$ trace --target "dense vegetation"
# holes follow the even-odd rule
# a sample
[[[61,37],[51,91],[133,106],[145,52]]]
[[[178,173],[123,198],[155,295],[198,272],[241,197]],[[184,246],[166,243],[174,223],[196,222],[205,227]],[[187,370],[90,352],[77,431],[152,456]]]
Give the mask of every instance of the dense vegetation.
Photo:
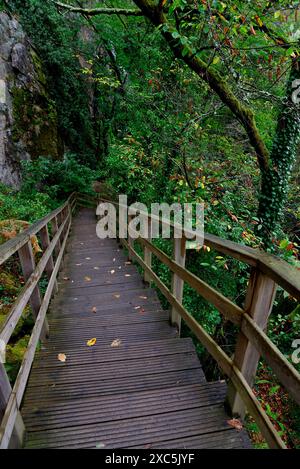
[[[0,220],[17,220],[34,221],[56,206],[73,191],[92,192],[92,181],[105,181],[112,193],[126,193],[132,202],[204,202],[206,231],[237,242],[270,250],[298,267],[300,223],[298,152],[300,107],[292,101],[293,81],[300,78],[298,2],[275,1],[269,2],[164,0],[160,1],[105,1],[105,8],[124,8],[123,14],[110,15],[82,8],[103,8],[102,2],[67,0],[65,7],[48,0],[13,0],[0,2],[1,6],[17,16],[34,43],[44,64],[52,97],[56,104],[61,136],[68,150],[63,161],[53,161],[45,156],[23,166],[23,188],[18,192],[4,186],[0,188]],[[240,263],[221,256],[205,247],[199,251],[188,251],[187,267],[238,304],[243,304],[250,271]],[[300,415],[262,361],[255,386],[260,399],[290,447],[300,447],[299,423]],[[300,314],[295,301],[279,291],[269,325],[269,336],[285,355],[290,359],[292,342],[300,335]],[[184,304],[228,352],[234,350],[235,332],[216,310],[186,287]],[[0,319],[4,318],[19,289],[14,265],[6,272],[1,272],[1,300]],[[19,363],[31,319],[25,318],[15,335],[10,365],[14,377],[13,363]],[[219,371],[198,344],[208,378],[219,378]],[[167,270],[157,263],[155,270],[166,283],[171,282]],[[263,444],[257,428],[250,420],[249,428],[258,446]],[[166,253],[171,251],[170,242],[158,241]],[[1,240],[5,242],[9,233],[5,225]],[[68,5],[77,8],[68,13]]]

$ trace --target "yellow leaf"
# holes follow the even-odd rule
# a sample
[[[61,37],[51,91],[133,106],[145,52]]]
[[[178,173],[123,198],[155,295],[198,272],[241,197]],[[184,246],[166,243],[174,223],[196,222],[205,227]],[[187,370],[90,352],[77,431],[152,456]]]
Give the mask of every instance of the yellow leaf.
[[[97,340],[96,338],[92,338],[94,339],[89,339],[91,340],[87,341],[87,346],[91,347],[95,345],[97,341]]]
[[[58,357],[57,357],[59,361],[64,363],[64,361],[65,363],[67,358],[66,355],[61,353],[62,354],[58,354]]]
[[[90,282],[92,279],[90,277],[86,276],[85,279],[85,281]]]
[[[219,63],[220,61],[220,57],[216,56],[213,60],[213,65],[215,65]]]
[[[119,347],[121,344],[121,339],[116,339],[111,343],[111,347]]]

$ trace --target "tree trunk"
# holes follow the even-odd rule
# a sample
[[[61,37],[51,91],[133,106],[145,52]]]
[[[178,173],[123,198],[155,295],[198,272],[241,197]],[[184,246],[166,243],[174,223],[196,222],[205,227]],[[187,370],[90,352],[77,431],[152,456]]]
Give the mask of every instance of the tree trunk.
[[[300,60],[296,58],[293,62],[291,71],[287,86],[287,96],[279,116],[268,168],[261,173],[261,193],[259,203],[258,216],[262,223],[262,231],[258,232],[262,237],[264,242],[269,245],[282,217],[282,213],[287,196],[289,180],[292,168],[296,160],[298,143],[300,138],[300,106],[291,99],[294,91],[293,82],[300,79]]]

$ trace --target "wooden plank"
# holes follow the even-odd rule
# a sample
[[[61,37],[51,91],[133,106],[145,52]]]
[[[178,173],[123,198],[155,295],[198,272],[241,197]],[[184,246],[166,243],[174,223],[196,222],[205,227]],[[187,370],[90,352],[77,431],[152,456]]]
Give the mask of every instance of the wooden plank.
[[[270,279],[256,269],[253,269],[250,277],[245,305],[245,309],[262,330],[266,328],[269,316],[271,312],[276,293],[277,287],[273,280]],[[253,384],[260,356],[258,351],[241,330],[238,336],[235,350],[234,361],[235,365],[241,372],[251,387]],[[237,415],[243,418],[245,413],[245,406],[239,394],[231,387],[229,387],[227,400],[233,415]]]
[[[40,386],[28,387],[27,391],[25,395],[24,405],[29,406],[34,406],[39,405],[41,401],[50,403],[57,402],[66,402],[69,400],[82,399],[107,395],[109,396],[118,394],[123,395],[133,392],[158,389],[166,389],[171,387],[192,384],[204,383],[205,379],[203,373],[200,368],[196,369],[170,371],[166,373],[157,372],[152,374],[147,374],[136,376],[132,381],[132,377],[126,378],[115,378],[102,381],[100,376],[90,383],[85,381],[78,384],[74,383],[70,384],[66,384],[62,382],[56,386]]]
[[[160,414],[148,417],[141,417],[123,420],[105,423],[50,430],[41,432],[32,432],[29,436],[27,444],[27,448],[41,448],[45,447],[54,448],[95,448],[99,442],[107,449],[114,448],[126,448],[135,445],[154,445],[167,439],[184,438],[188,435],[193,436],[200,435],[230,429],[225,412],[222,405],[215,405],[207,408],[199,408]]]
[[[57,403],[51,406],[42,404],[37,407],[23,409],[22,411],[26,425],[27,431],[35,431],[64,428],[71,426],[103,423],[116,421],[117,425],[119,420],[147,416],[152,416],[168,412],[172,412],[211,406],[223,403],[226,392],[226,387],[220,383],[214,383],[214,385],[194,385],[140,392],[135,392],[125,395],[104,396],[96,398],[89,398],[79,402],[69,401],[66,403]]]

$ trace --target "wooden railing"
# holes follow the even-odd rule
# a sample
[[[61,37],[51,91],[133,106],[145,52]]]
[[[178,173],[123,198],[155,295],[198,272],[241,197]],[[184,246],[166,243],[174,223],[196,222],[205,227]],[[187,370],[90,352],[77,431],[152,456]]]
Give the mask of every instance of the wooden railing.
[[[74,193],[63,205],[32,225],[19,235],[0,246],[0,266],[14,255],[18,254],[25,282],[26,282],[15,302],[5,322],[0,330],[0,339],[5,345],[9,341],[26,307],[29,302],[35,322],[27,348],[13,388],[12,389],[3,363],[0,363],[0,448],[21,447],[25,429],[20,412],[20,408],[35,353],[39,340],[45,340],[49,331],[46,315],[51,298],[57,287],[56,279],[62,261],[68,235],[70,229],[73,212],[78,199]],[[34,235],[38,237],[44,253],[36,266],[32,246],[32,239]],[[45,272],[49,281],[43,298],[40,290],[39,283]]]
[[[253,392],[251,388],[260,356],[263,356],[279,380],[298,404],[300,403],[300,375],[269,339],[264,331],[270,314],[278,285],[287,291],[293,298],[300,299],[300,272],[282,260],[263,252],[221,239],[213,235],[205,234],[205,245],[250,265],[252,270],[249,282],[245,305],[242,309],[185,268],[186,246],[186,237],[173,239],[174,253],[172,259],[154,245],[151,238],[151,224],[153,220],[162,224],[169,224],[173,230],[175,225],[147,214],[148,226],[148,238],[133,239],[133,233],[129,230],[128,239],[120,239],[121,244],[128,250],[130,257],[136,260],[144,270],[145,281],[154,283],[172,307],[170,321],[180,329],[182,319],[206,348],[229,380],[228,402],[234,415],[243,416],[245,407],[258,424],[270,448],[285,448],[285,446]],[[99,200],[74,193],[66,203],[13,239],[0,246],[0,265],[18,253],[26,284],[22,289],[0,331],[0,340],[7,344],[26,306],[29,302],[36,322],[13,389],[11,387],[3,364],[0,363],[0,420],[2,416],[0,430],[0,448],[19,446],[23,443],[24,428],[20,408],[38,341],[46,339],[48,332],[46,315],[51,297],[56,289],[56,279],[62,260],[71,223],[72,216],[76,203],[95,205]],[[182,304],[184,283],[186,283],[213,305],[225,317],[240,328],[234,358],[229,357],[196,320],[188,312]],[[169,268],[172,274],[172,285],[170,290],[152,270],[152,255]],[[44,252],[37,266],[32,251],[31,238],[39,235]],[[42,299],[39,282],[44,272],[48,277],[48,286]],[[144,258],[140,256],[135,249],[135,241],[143,246]],[[118,211],[121,207],[117,202],[112,202]],[[51,224],[51,240],[48,229]]]
[[[130,258],[135,260],[144,269],[144,281],[152,281],[164,296],[172,307],[170,321],[180,329],[182,319],[216,361],[223,372],[229,379],[227,402],[233,415],[243,417],[246,409],[254,418],[270,448],[287,448],[278,434],[254,393],[252,387],[260,357],[263,357],[281,383],[296,402],[300,405],[300,376],[297,371],[267,336],[265,332],[278,285],[299,301],[300,297],[300,271],[281,259],[262,251],[234,243],[206,233],[203,244],[221,253],[232,257],[252,267],[246,297],[245,306],[241,308],[185,268],[186,248],[186,236],[190,240],[195,233],[182,232],[182,239],[174,238],[173,260],[151,242],[151,226],[153,221],[166,225],[178,231],[178,226],[152,215],[140,212],[148,222],[148,236],[135,239],[135,233],[129,230],[128,239],[120,239],[121,244],[128,250]],[[234,356],[230,358],[183,306],[183,292],[184,282],[214,306],[225,318],[237,326],[239,330]],[[170,290],[152,270],[152,254],[172,272],[172,285]],[[118,215],[120,209],[127,210],[128,208],[117,203],[102,199],[103,202],[110,202],[114,204]],[[135,249],[135,241],[143,247],[143,259]]]

